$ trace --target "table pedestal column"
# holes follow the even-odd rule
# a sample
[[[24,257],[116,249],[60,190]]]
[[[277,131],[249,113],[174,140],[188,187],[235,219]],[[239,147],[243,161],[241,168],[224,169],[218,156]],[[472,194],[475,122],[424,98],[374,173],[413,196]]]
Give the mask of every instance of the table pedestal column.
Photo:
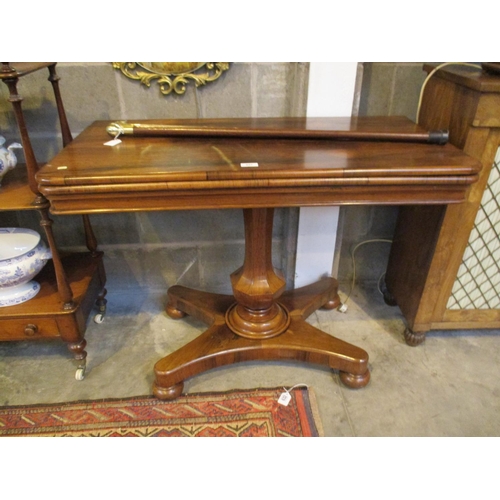
[[[155,366],[155,380],[153,392],[159,399],[176,399],[182,392],[185,379],[216,367],[250,360],[294,360],[324,365],[339,370],[342,382],[350,388],[361,388],[369,382],[368,355],[364,350],[334,337],[312,326],[304,320],[318,308],[333,309],[340,304],[337,281],[332,278],[325,278],[311,285],[284,293],[285,279],[272,267],[272,241],[273,209],[245,209],[245,258],[243,266],[231,275],[231,279],[234,296],[207,293],[180,286],[172,286],[168,292],[169,299],[166,310],[170,317],[178,319],[188,314],[210,324],[209,328],[201,335],[180,349],[158,361]]]

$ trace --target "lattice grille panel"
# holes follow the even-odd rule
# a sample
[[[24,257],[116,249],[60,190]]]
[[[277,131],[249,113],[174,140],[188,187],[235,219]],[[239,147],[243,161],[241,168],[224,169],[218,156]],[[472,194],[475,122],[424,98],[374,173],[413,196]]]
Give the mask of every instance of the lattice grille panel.
[[[498,149],[492,169],[470,237],[447,305],[447,309],[500,309],[500,156],[500,149]]]

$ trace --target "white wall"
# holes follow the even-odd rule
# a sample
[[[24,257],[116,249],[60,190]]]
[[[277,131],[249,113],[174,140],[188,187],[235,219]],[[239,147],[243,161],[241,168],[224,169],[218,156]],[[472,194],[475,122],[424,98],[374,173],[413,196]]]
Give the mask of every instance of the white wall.
[[[315,282],[322,276],[332,274],[335,247],[338,225],[339,207],[304,207],[300,209],[297,248],[295,280],[295,286],[299,287]],[[351,116],[355,92],[357,66],[357,62],[311,62],[310,67],[307,112],[307,117],[347,116]]]

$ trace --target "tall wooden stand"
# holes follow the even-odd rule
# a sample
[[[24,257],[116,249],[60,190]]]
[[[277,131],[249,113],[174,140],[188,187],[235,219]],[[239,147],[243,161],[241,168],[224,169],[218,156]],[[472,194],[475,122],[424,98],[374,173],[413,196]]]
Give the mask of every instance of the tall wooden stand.
[[[369,381],[368,354],[362,349],[338,339],[312,326],[305,319],[319,308],[332,309],[340,304],[337,281],[330,277],[308,286],[284,293],[285,281],[273,268],[271,249],[273,216],[274,210],[270,208],[244,209],[246,247],[244,265],[231,275],[231,280],[234,296],[208,293],[177,286],[171,287],[168,292],[169,300],[166,310],[170,317],[178,319],[188,314],[210,324],[209,328],[200,336],[180,349],[157,362],[155,368],[154,394],[160,399],[174,399],[182,393],[183,381],[187,378],[216,367],[242,361],[259,360],[297,360],[324,365],[339,370],[341,379],[345,385],[354,388],[364,387]]]
[[[89,251],[62,256],[58,250],[53,230],[53,221],[49,217],[49,202],[39,191],[35,176],[39,168],[32,146],[22,107],[23,98],[18,91],[18,79],[47,67],[55,99],[61,128],[63,147],[67,147],[73,141],[61,96],[55,62],[26,62],[21,63],[2,63],[0,67],[0,80],[6,84],[21,138],[26,164],[19,166],[5,178],[0,191],[0,210],[38,210],[41,219],[40,224],[43,228],[52,256],[51,260],[36,278],[42,290],[33,298],[26,302],[0,308],[0,341],[45,339],[59,337],[66,342],[76,364],[76,379],[83,380],[86,368],[85,333],[87,320],[95,303],[100,310],[94,319],[101,323],[106,309],[105,288],[106,276],[102,260],[103,254],[97,250],[97,242],[87,215],[82,215],[86,244]]]

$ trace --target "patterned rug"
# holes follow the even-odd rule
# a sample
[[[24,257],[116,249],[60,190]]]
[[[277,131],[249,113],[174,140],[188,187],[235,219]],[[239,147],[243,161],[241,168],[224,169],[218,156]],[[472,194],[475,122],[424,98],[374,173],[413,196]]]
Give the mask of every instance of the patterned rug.
[[[271,389],[238,390],[222,393],[207,393],[182,396],[173,401],[163,401],[148,396],[120,399],[75,402],[45,405],[15,406],[0,407],[0,436],[81,437],[311,437],[323,435],[313,392],[306,388],[297,388],[289,391],[291,398],[286,406],[277,401],[284,392],[283,388]]]

